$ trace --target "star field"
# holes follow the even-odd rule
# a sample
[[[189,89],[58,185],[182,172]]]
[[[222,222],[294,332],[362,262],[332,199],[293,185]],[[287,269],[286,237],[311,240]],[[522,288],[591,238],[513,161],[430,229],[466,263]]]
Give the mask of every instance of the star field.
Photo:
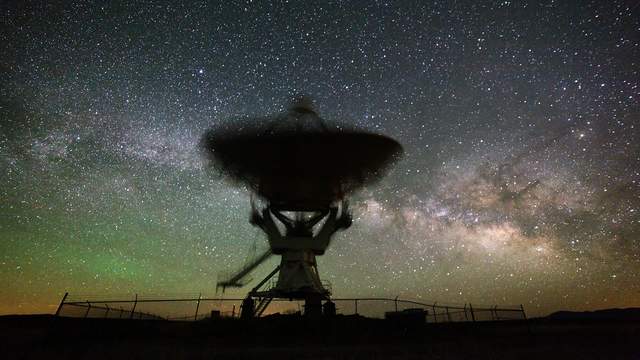
[[[295,94],[311,95],[320,116],[391,136],[403,144],[406,155],[382,182],[358,192],[351,201],[355,224],[336,236],[326,254],[318,259],[321,277],[331,282],[335,296],[398,296],[444,303],[523,304],[533,316],[557,310],[640,306],[640,62],[640,7],[632,1],[548,2],[412,2],[268,2],[246,1],[163,3],[37,3],[0,5],[0,313],[53,312],[64,292],[118,296],[122,294],[214,294],[217,275],[239,268],[253,247],[267,247],[262,234],[248,223],[250,195],[207,167],[197,145],[207,129],[222,122],[282,112]],[[272,270],[270,264],[257,270],[254,280]],[[242,296],[249,288],[229,294]]]

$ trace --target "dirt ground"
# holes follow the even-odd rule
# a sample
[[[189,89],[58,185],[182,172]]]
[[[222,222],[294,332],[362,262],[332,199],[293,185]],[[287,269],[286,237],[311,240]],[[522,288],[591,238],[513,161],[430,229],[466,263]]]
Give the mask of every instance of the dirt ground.
[[[56,318],[49,315],[36,316],[0,316],[0,353],[4,359],[41,359],[48,358],[91,359],[227,359],[275,358],[282,359],[558,359],[640,359],[640,323],[636,321],[535,319],[528,321],[433,324],[404,324],[359,317],[341,317],[315,320],[285,316],[244,322],[233,318],[195,322],[179,322],[138,320]]]

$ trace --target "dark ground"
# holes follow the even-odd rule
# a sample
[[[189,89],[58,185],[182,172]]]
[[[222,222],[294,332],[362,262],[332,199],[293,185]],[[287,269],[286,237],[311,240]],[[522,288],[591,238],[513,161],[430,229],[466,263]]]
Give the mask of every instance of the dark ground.
[[[524,321],[411,325],[395,324],[382,320],[349,316],[315,321],[285,316],[256,320],[249,322],[229,319],[195,322],[178,322],[139,320],[56,318],[48,315],[36,316],[0,316],[0,359],[43,359],[48,358],[99,359],[173,359],[178,358],[199,359],[240,358],[317,359],[403,359],[407,358],[458,359],[640,359],[640,321],[633,316],[594,318],[562,315],[560,316]]]

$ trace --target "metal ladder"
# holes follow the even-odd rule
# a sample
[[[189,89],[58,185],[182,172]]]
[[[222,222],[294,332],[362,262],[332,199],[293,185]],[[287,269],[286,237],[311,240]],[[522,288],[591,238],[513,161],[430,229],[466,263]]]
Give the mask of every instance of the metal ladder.
[[[260,298],[259,302],[255,309],[254,313],[256,317],[260,317],[266,309],[273,299],[274,298],[268,297],[262,297],[264,298]]]

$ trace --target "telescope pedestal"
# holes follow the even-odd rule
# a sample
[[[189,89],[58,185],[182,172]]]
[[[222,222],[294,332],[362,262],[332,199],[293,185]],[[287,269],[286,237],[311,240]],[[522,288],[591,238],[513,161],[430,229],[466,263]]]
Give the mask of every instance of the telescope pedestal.
[[[325,210],[305,212],[312,213],[312,217],[304,217],[302,212],[293,212],[296,218],[290,218],[284,215],[284,211],[268,207],[264,208],[261,214],[254,209],[251,221],[254,225],[261,228],[266,234],[273,254],[281,255],[280,265],[251,291],[243,303],[243,316],[251,317],[260,315],[273,298],[280,298],[304,300],[305,304],[304,312],[305,316],[321,316],[323,311],[322,301],[330,299],[330,291],[324,287],[318,274],[316,256],[324,253],[329,244],[331,236],[339,230],[348,228],[352,222],[345,202],[340,209],[336,205]],[[274,276],[277,271],[278,275],[275,285],[263,291],[258,290]],[[275,222],[276,218],[285,228],[284,233],[279,230]],[[259,304],[255,305],[252,298],[260,298]],[[326,220],[322,225],[318,225],[322,220]]]
[[[315,256],[311,251],[288,251],[282,254],[280,268],[277,282],[273,290],[278,293],[285,294],[304,294],[311,293],[328,295],[328,291],[324,288],[319,277]]]
[[[314,317],[322,316],[322,300],[329,300],[330,291],[323,286],[318,274],[315,253],[308,251],[288,251],[282,254],[281,263],[276,269],[258,284],[248,295],[243,302],[243,309],[242,314],[245,318],[249,317],[260,316],[272,299],[278,298],[305,300],[304,315]],[[274,286],[263,291],[258,290],[275,275],[278,271],[278,277]],[[252,298],[260,299],[257,306]]]

